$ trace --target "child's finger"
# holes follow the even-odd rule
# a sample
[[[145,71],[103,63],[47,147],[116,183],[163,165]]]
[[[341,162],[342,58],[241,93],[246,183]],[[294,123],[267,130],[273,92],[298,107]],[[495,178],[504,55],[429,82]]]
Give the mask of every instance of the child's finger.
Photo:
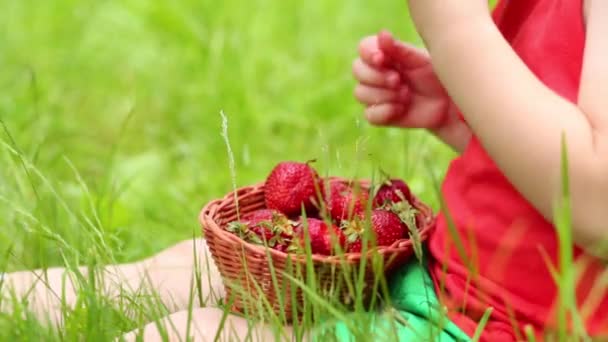
[[[378,48],[382,51],[388,61],[389,60],[404,68],[414,68],[429,63],[429,56],[422,50],[415,47],[396,40],[393,37],[388,31],[381,31],[377,37],[377,42]]]
[[[364,62],[368,64],[377,67],[382,67],[385,63],[385,58],[384,54],[379,49],[377,44],[377,40],[375,36],[371,36],[363,39],[359,45],[359,54],[361,58]]]
[[[390,70],[380,70],[372,68],[368,64],[363,62],[362,59],[358,58],[353,63],[352,71],[355,78],[361,83],[371,86],[391,88],[395,88],[399,86],[400,77],[396,71]]]
[[[358,84],[355,89],[354,94],[356,99],[360,102],[367,105],[373,105],[390,102],[404,103],[407,99],[409,95],[409,91],[405,88],[399,89],[394,89],[380,88],[369,86],[362,84]]]
[[[405,105],[401,103],[385,103],[381,104],[368,107],[365,111],[366,118],[371,124],[378,125],[386,125],[390,124],[397,118],[402,115],[405,111]]]
[[[379,48],[380,49],[385,52],[389,53],[394,51],[395,47],[395,42],[393,37],[391,33],[387,31],[383,30],[384,31],[379,32],[377,38],[377,44]]]

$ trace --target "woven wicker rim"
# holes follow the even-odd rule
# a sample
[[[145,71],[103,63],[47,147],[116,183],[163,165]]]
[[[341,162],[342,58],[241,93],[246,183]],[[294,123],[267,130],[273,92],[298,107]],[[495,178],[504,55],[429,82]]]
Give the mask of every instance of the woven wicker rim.
[[[291,258],[295,260],[303,261],[308,256],[300,254],[290,254],[270,248],[268,248],[248,242],[222,228],[216,221],[214,217],[227,206],[235,204],[235,192],[231,191],[222,198],[213,200],[203,207],[199,216],[199,221],[205,231],[206,229],[218,238],[229,240],[241,245],[247,253],[270,254],[272,258]],[[419,215],[422,219],[421,227],[418,228],[420,238],[420,242],[425,241],[434,227],[436,219],[429,207],[412,194],[412,206],[419,211]],[[411,239],[406,238],[398,240],[389,246],[377,246],[367,250],[365,257],[369,257],[374,253],[378,253],[384,255],[389,255],[406,251],[411,250],[413,247]],[[342,255],[322,255],[314,254],[310,256],[314,263],[330,263],[337,264],[346,261],[350,263],[358,263],[364,255],[361,253],[345,253]],[[263,191],[264,186],[263,182],[235,189],[238,201],[246,194],[257,191]],[[340,181],[348,183],[353,181],[337,177],[329,177],[329,181]],[[369,187],[369,181],[365,180],[356,180],[364,188]]]

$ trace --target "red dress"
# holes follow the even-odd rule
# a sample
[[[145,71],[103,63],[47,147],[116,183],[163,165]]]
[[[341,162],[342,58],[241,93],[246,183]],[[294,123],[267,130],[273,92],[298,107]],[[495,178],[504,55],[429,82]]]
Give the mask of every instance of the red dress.
[[[428,242],[432,258],[430,269],[439,297],[450,312],[450,318],[468,334],[473,335],[479,320],[487,307],[493,307],[493,313],[482,337],[485,341],[513,341],[528,323],[539,333],[555,324],[555,310],[558,302],[557,289],[546,264],[545,254],[553,265],[557,265],[558,243],[554,226],[543,218],[509,182],[488,155],[477,138],[473,137],[463,154],[451,163],[442,190],[449,213],[466,252],[479,276],[467,283],[467,277],[471,274],[459,254],[449,229],[446,215],[439,215],[436,231]],[[493,13],[494,20],[505,38],[533,73],[549,87],[565,98],[573,102],[577,100],[584,49],[585,35],[582,0],[502,0]],[[589,296],[594,280],[607,269],[602,262],[583,253],[579,248],[575,248],[575,258],[587,266],[577,286],[577,297],[582,307],[588,297],[592,303],[584,318],[588,334],[608,333],[608,297],[605,286]],[[500,73],[509,71],[496,70],[496,77],[500,79]]]

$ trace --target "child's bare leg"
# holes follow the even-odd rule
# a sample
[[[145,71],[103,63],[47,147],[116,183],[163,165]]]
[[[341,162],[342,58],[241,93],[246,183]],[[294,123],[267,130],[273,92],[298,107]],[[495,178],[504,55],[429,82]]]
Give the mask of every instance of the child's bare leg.
[[[159,322],[163,330],[167,335],[169,341],[188,341],[187,337],[195,341],[216,341],[215,337],[223,319],[224,311],[216,308],[203,308],[199,309],[194,309],[190,316],[187,310],[178,312],[166,317]],[[292,341],[292,329],[288,326],[283,327],[282,331],[275,330],[266,325],[249,323],[246,319],[232,315],[228,315],[224,322],[223,328],[217,340],[222,341]],[[157,323],[153,322],[143,327],[141,330],[135,330],[130,332],[124,336],[126,341],[136,341],[138,336],[143,338],[142,340],[148,342],[163,341],[162,335]]]
[[[199,277],[201,286],[200,300],[205,306],[214,304],[225,294],[220,274],[211,256],[205,239],[196,239],[183,241],[137,264],[138,274],[137,279],[142,281],[142,277],[148,277],[155,291],[160,295],[165,305],[171,308],[171,313],[187,308],[190,302],[191,286],[196,287],[196,277]],[[196,297],[194,302],[195,306],[200,302]],[[194,296],[200,295],[195,291]]]
[[[172,312],[182,310],[188,307],[192,282],[195,272],[195,259],[194,248],[196,248],[198,268],[200,272],[202,301],[206,303],[213,303],[222,296],[223,287],[218,271],[209,255],[205,241],[201,239],[183,241],[147,259],[134,263],[108,266],[104,268],[102,284],[105,296],[115,297],[122,292],[152,293],[158,296],[165,306]],[[5,274],[0,294],[5,298],[15,295],[19,299],[27,296],[29,308],[42,320],[50,319],[52,323],[60,322],[62,299],[68,308],[73,307],[77,298],[78,282],[65,268],[52,268],[47,270],[23,271]],[[79,272],[86,277],[88,270],[84,267],[80,267]],[[8,310],[5,306],[11,300],[4,300],[2,310]],[[199,301],[195,298],[195,306]]]

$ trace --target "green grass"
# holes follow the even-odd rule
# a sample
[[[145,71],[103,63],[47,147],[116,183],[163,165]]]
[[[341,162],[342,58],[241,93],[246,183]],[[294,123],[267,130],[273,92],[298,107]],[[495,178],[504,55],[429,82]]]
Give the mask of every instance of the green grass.
[[[404,39],[415,39],[403,3],[373,5],[367,2],[321,2],[283,3],[272,1],[225,1],[221,3],[206,1],[59,1],[44,3],[36,1],[2,1],[0,6],[1,34],[0,114],[15,143],[2,131],[2,141],[18,151],[41,173],[27,176],[20,161],[3,145],[1,175],[2,197],[12,205],[2,205],[10,214],[3,217],[3,248],[12,243],[24,267],[37,267],[62,262],[54,247],[19,228],[14,206],[32,213],[79,252],[89,244],[81,238],[82,231],[55,197],[60,197],[72,212],[89,214],[94,209],[107,242],[117,260],[133,260],[192,234],[197,229],[196,212],[209,200],[225,194],[231,187],[228,158],[221,135],[221,109],[230,121],[229,135],[234,151],[238,186],[260,181],[277,161],[287,159],[305,160],[318,158],[323,169],[328,155],[332,164],[327,168],[332,174],[351,175],[359,141],[364,154],[370,153],[385,169],[413,180],[415,191],[426,199],[433,200],[420,162],[424,156],[433,161],[437,172],[444,171],[450,152],[425,135],[369,127],[362,119],[362,109],[352,96],[354,84],[350,71],[359,38],[387,26]],[[41,175],[54,187],[56,194],[42,184]],[[371,165],[370,158],[363,158],[364,165]],[[23,239],[30,240],[25,253]],[[416,153],[406,155],[407,146]],[[385,151],[401,151],[388,155]]]
[[[0,1],[0,270],[7,272],[36,268],[89,266],[92,271],[103,264],[131,262],[145,258],[175,243],[201,234],[197,214],[207,201],[225,195],[233,188],[261,181],[278,161],[318,159],[317,166],[323,173],[348,177],[370,177],[377,166],[408,181],[416,194],[436,209],[440,207],[433,179],[441,179],[453,153],[424,132],[370,127],[362,118],[362,108],[352,97],[351,61],[356,57],[358,40],[385,27],[404,40],[419,42],[408,18],[405,2],[228,0],[222,1],[63,0],[47,1]],[[155,298],[126,295],[115,301],[101,294],[91,271],[89,276],[74,272],[84,286],[74,310],[64,309],[65,326],[58,330],[39,324],[20,297],[1,300],[0,340],[109,340],[166,314]],[[315,318],[342,314],[329,302],[307,287]],[[230,160],[222,134],[222,110],[229,121],[227,133],[233,155]],[[294,280],[313,287],[314,280]],[[276,328],[282,319],[275,317]]]
[[[303,2],[253,1],[79,1],[67,0],[47,1],[0,1],[0,63],[4,72],[0,73],[0,250],[4,254],[2,271],[137,261],[200,232],[197,214],[207,201],[225,195],[232,187],[229,159],[222,136],[221,110],[229,120],[228,134],[234,154],[237,187],[262,180],[277,161],[318,159],[318,167],[330,174],[367,177],[375,164],[398,176],[408,178],[417,194],[433,203],[433,188],[426,178],[422,160],[429,159],[440,177],[452,153],[425,133],[371,127],[362,119],[362,108],[352,97],[354,82],[350,70],[360,37],[388,27],[403,39],[416,40],[403,3],[376,3],[361,1]],[[31,317],[17,321],[18,312],[0,315],[0,339],[36,339],[41,334],[70,340],[79,334],[100,340],[140,325],[150,318],[146,308],[128,318],[122,311],[129,303],[117,308],[94,288],[89,288],[61,333],[30,328],[38,323]]]

